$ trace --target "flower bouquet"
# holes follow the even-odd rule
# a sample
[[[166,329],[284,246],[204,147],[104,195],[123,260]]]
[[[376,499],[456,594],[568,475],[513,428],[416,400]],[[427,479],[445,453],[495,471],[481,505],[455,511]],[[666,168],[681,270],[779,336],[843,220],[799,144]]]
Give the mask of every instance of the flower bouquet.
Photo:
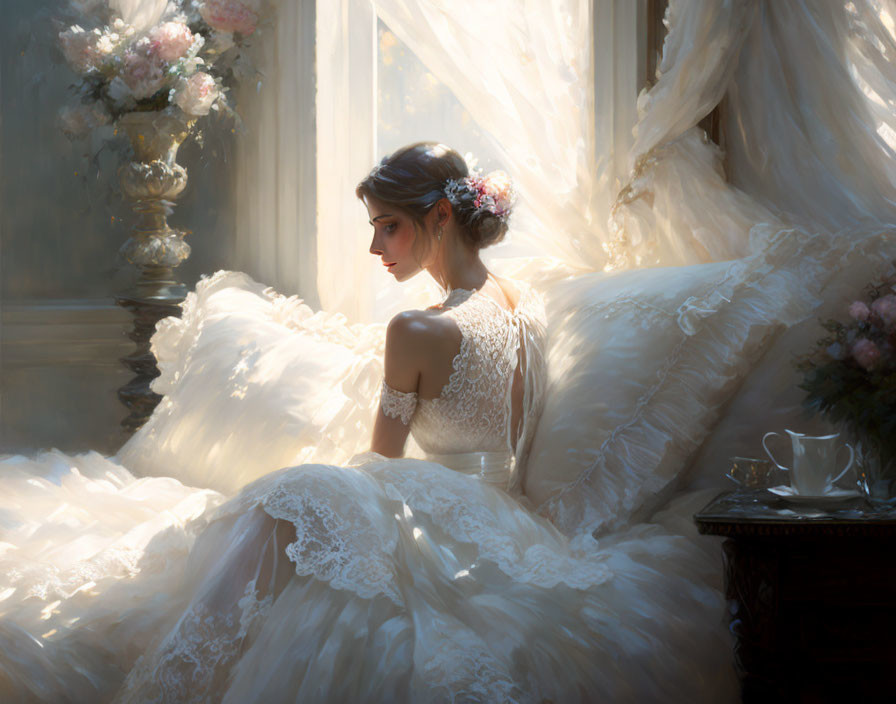
[[[126,113],[163,111],[174,117],[190,122],[215,110],[234,115],[228,101],[228,92],[237,82],[253,72],[244,50],[259,21],[259,0],[70,0],[70,19],[78,20],[59,34],[59,46],[68,64],[80,79],[75,87],[79,98],[76,105],[64,108],[60,115],[63,130],[71,137],[84,136],[95,128],[117,120]]]
[[[828,334],[818,341],[813,352],[798,359],[797,368],[805,374],[800,387],[808,393],[804,404],[812,411],[822,413],[835,423],[843,427],[856,443],[861,465],[869,482],[888,483],[896,479],[896,277],[869,286],[866,299],[854,301],[848,308],[849,322],[829,320],[821,322]]]

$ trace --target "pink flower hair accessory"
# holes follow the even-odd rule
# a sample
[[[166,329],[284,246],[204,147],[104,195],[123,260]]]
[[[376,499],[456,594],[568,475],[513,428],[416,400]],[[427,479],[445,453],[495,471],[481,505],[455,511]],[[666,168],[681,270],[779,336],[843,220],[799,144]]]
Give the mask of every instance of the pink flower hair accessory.
[[[480,171],[473,171],[469,176],[458,179],[449,179],[445,185],[445,195],[454,206],[460,206],[466,199],[471,199],[473,205],[477,212],[488,212],[494,214],[504,222],[508,219],[516,197],[516,193],[510,178],[504,171],[497,170],[483,176]]]

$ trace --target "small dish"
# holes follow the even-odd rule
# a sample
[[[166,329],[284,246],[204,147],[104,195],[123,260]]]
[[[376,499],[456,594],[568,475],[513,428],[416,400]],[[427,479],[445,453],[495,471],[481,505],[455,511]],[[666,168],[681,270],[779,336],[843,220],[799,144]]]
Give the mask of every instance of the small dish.
[[[784,485],[774,487],[770,487],[768,491],[789,501],[795,503],[818,504],[818,503],[837,502],[860,497],[862,495],[858,490],[854,489],[833,488],[832,490],[824,494],[816,495],[805,495],[797,493],[793,487]]]

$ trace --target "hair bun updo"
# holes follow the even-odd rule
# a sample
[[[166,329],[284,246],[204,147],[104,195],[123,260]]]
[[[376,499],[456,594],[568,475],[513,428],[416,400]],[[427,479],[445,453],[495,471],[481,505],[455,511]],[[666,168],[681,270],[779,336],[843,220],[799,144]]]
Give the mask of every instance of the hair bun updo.
[[[471,173],[464,158],[457,152],[442,144],[430,142],[421,142],[404,147],[384,158],[356,188],[357,198],[371,197],[402,209],[419,222],[440,199],[447,198],[451,202],[455,217],[462,233],[470,245],[478,249],[492,245],[502,240],[508,229],[507,222],[512,208],[513,192],[509,178],[502,172],[493,172],[487,176]]]

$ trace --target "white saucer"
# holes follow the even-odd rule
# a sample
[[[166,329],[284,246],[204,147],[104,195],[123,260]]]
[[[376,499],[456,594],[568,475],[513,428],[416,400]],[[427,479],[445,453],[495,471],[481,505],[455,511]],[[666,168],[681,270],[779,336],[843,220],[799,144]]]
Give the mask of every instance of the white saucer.
[[[860,497],[861,495],[859,491],[855,489],[850,489],[834,488],[830,491],[824,494],[816,495],[806,495],[797,493],[793,486],[782,485],[768,488],[769,491],[793,503],[801,503],[816,504],[824,502],[835,502]]]

